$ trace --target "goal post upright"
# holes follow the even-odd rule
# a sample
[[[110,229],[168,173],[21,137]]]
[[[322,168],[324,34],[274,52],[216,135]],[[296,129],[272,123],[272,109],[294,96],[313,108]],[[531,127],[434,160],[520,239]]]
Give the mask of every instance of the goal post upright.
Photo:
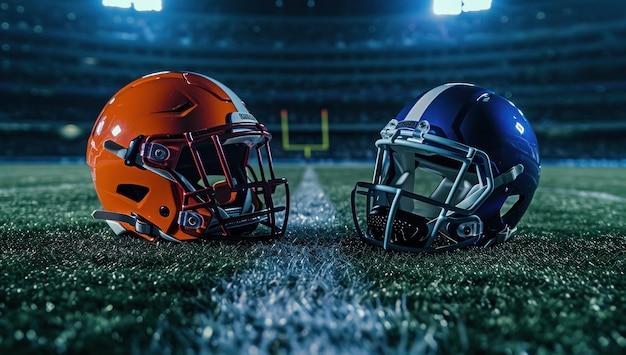
[[[290,130],[289,127],[289,121],[287,108],[280,111],[281,122],[282,140],[283,149],[286,151],[303,151],[305,158],[309,160],[312,151],[327,151],[329,148],[329,134],[328,111],[327,109],[321,109],[320,114],[320,129],[322,141],[317,144],[307,144],[291,143],[289,135]]]

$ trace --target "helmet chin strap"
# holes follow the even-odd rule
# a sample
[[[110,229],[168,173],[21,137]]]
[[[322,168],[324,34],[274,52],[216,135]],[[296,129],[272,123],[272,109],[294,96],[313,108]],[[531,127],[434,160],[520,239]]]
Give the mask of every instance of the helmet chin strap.
[[[142,217],[133,213],[129,215],[119,213],[110,211],[96,210],[92,213],[92,217],[96,219],[105,220],[117,235],[121,234],[127,230],[115,222],[123,222],[133,226],[137,233],[148,236],[152,238],[161,238],[173,242],[180,242],[180,241],[161,231],[158,227],[142,218]]]

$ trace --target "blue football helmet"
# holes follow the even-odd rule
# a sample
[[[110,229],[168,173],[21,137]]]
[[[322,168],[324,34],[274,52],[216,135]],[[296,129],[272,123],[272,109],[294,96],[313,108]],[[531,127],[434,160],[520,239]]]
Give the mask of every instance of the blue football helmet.
[[[381,137],[375,144],[378,150],[372,183],[357,182],[351,196],[352,214],[357,232],[364,241],[385,249],[415,252],[441,252],[471,246],[491,246],[508,240],[530,204],[540,179],[540,161],[537,139],[531,125],[519,109],[507,99],[489,90],[466,83],[451,83],[436,87],[423,93],[407,105],[381,130]]]

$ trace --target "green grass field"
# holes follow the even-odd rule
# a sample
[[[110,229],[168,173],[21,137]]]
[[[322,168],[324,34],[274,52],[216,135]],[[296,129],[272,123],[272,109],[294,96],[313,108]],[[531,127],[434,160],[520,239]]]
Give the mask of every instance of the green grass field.
[[[0,165],[0,353],[124,353],[466,353],[597,354],[626,353],[626,168],[544,167],[540,185],[530,209],[521,222],[515,238],[492,249],[471,249],[436,255],[422,255],[386,252],[366,245],[357,239],[351,219],[349,197],[356,180],[370,180],[371,167],[362,165],[277,166],[280,174],[289,178],[292,202],[288,232],[280,241],[255,244],[208,242],[175,244],[114,235],[105,223],[92,219],[89,214],[99,206],[86,165],[22,165]]]

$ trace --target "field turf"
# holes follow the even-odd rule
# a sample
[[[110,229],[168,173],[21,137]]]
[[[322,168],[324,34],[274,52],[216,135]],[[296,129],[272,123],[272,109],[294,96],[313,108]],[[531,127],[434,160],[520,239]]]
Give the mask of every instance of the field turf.
[[[349,197],[356,180],[370,180],[371,167],[364,165],[278,165],[279,174],[289,178],[292,201],[288,231],[282,240],[263,243],[202,242],[178,244],[115,236],[104,222],[91,219],[90,213],[99,206],[86,165],[0,165],[0,354],[53,353],[125,354],[142,353],[277,353],[414,353],[591,354],[626,353],[626,168],[544,166],[539,189],[513,240],[493,248],[463,250],[437,255],[425,255],[385,252],[358,241],[351,221]]]

